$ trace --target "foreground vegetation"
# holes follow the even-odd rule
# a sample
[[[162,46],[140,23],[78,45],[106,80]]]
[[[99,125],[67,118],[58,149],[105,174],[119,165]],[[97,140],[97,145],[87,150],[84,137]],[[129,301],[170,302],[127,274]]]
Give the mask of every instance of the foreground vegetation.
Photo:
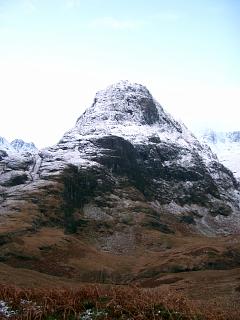
[[[23,289],[2,285],[0,289],[0,319],[24,319],[28,320],[37,319],[55,320],[62,319],[97,320],[120,319],[124,320],[137,319],[141,320],[148,319],[189,320],[235,320],[240,319],[240,312],[223,312],[214,308],[204,308],[199,305],[195,305],[181,296],[168,293],[163,294],[156,290],[149,290],[130,287],[120,287],[86,286],[78,290],[60,289]]]

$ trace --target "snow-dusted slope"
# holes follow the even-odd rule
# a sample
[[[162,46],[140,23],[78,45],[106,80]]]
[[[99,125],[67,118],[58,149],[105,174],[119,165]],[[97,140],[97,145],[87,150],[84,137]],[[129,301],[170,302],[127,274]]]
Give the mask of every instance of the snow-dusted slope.
[[[215,132],[209,130],[202,135],[202,140],[209,145],[213,152],[216,153],[220,162],[232,171],[237,178],[240,178],[240,131],[230,132]]]
[[[23,205],[41,213],[39,220],[50,212],[54,222],[64,216],[68,219],[76,217],[97,219],[98,213],[105,219],[121,219],[126,212],[136,215],[145,213],[147,208],[158,216],[164,213],[177,216],[181,220],[182,215],[189,217],[196,229],[206,233],[213,234],[220,232],[236,232],[240,229],[239,196],[238,184],[232,173],[218,162],[217,158],[207,146],[200,143],[192,133],[182,124],[173,119],[152,96],[144,86],[126,81],[122,81],[97,93],[93,103],[79,118],[75,126],[65,134],[58,144],[40,151],[22,164],[20,171],[18,163],[12,162],[6,156],[1,163],[0,187],[3,193],[2,206],[7,213]],[[72,226],[76,222],[66,220]]]
[[[92,106],[85,111],[83,115],[79,117],[75,127],[66,133],[60,143],[65,143],[69,142],[71,146],[74,141],[98,136],[115,135],[124,138],[133,143],[149,143],[150,140],[158,139],[162,142],[173,143],[182,148],[188,148],[199,151],[206,162],[216,159],[208,148],[200,144],[196,138],[185,126],[185,125],[174,120],[171,115],[164,111],[161,105],[155,100],[144,86],[126,81],[121,81],[97,93]],[[186,156],[182,161],[187,161]]]
[[[49,174],[56,175],[68,164],[72,164],[80,168],[86,168],[94,170],[103,168],[109,170],[110,176],[105,173],[108,183],[116,179],[115,174],[125,175],[138,188],[143,192],[148,200],[156,203],[166,212],[173,212],[179,214],[192,214],[199,217],[203,215],[202,219],[196,219],[199,228],[212,233],[223,218],[218,218],[219,223],[212,228],[210,226],[214,220],[211,216],[220,215],[224,216],[224,230],[234,224],[226,217],[230,212],[239,213],[239,193],[237,189],[237,183],[231,172],[221,165],[208,146],[200,143],[194,135],[182,124],[174,120],[151,95],[144,86],[126,81],[122,81],[97,93],[93,103],[79,118],[74,128],[68,131],[57,145],[43,152],[43,156],[41,176],[49,179]],[[97,183],[104,185],[104,181],[99,178]]]

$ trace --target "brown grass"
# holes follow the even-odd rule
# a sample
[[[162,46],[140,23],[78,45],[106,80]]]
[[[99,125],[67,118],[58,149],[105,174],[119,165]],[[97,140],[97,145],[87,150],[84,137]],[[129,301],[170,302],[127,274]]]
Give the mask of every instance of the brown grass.
[[[143,289],[126,286],[86,286],[76,290],[64,289],[22,289],[12,286],[2,285],[0,289],[0,301],[5,301],[10,310],[15,310],[16,314],[8,317],[0,312],[0,319],[17,319],[28,320],[43,319],[49,320],[58,319],[83,319],[87,320],[96,319],[100,320],[121,319],[129,320],[134,319],[145,320],[149,319],[170,320],[234,320],[240,319],[240,311],[235,310],[223,312],[216,306],[206,308],[186,300],[183,296],[166,292],[164,295],[157,290]]]

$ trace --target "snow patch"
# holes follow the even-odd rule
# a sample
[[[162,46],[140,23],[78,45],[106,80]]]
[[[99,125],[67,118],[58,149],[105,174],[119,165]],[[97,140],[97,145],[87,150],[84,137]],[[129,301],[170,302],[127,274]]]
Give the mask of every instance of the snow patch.
[[[9,306],[5,301],[1,300],[0,301],[0,316],[5,316],[3,317],[10,318],[12,316],[16,315],[16,312],[9,307]]]

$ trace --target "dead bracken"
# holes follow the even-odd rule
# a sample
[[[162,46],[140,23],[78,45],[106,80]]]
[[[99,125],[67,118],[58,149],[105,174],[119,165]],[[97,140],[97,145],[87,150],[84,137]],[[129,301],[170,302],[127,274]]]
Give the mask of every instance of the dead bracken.
[[[0,289],[0,319],[9,319],[13,320],[18,319],[26,320],[41,319],[52,320],[69,319],[89,320],[96,319],[100,320],[121,319],[129,320],[136,319],[147,320],[151,319],[168,320],[235,320],[240,318],[240,311],[236,309],[238,308],[222,312],[217,305],[205,307],[196,303],[194,304],[179,294],[172,294],[168,292],[161,293],[157,290],[149,290],[126,286],[85,286],[75,290],[65,289],[22,289],[12,286],[2,285]]]

